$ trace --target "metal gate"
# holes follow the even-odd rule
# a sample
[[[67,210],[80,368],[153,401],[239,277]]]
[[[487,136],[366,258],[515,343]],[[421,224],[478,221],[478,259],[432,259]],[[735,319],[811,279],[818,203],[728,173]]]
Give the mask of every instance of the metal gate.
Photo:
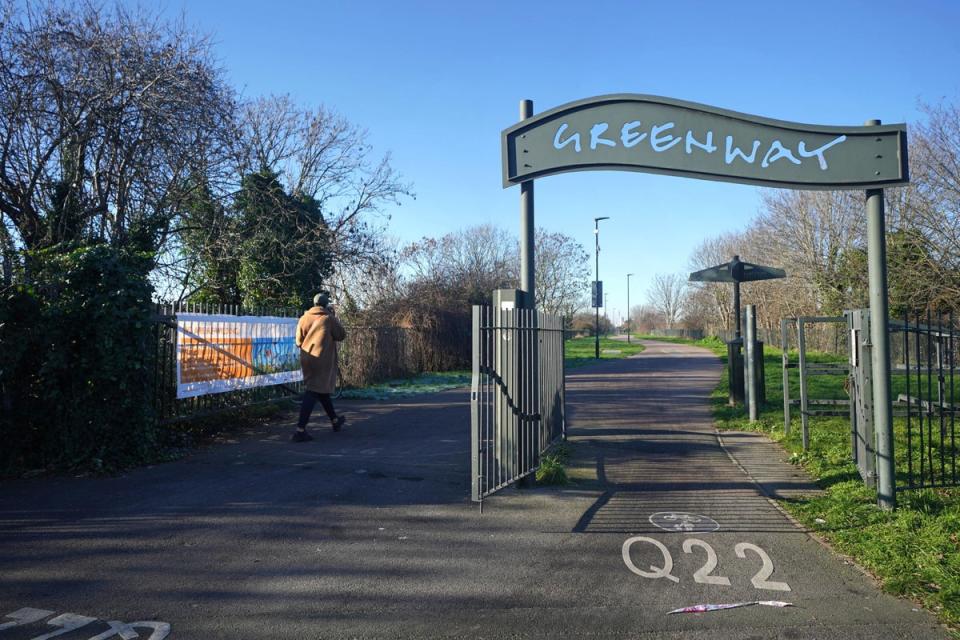
[[[473,306],[473,344],[471,409],[472,499],[478,501],[536,471],[540,456],[549,446],[565,436],[564,338],[562,318],[531,309],[496,309],[485,306]]]
[[[960,332],[955,326],[953,316],[928,313],[924,315],[904,316],[902,320],[889,320],[891,356],[891,394],[893,407],[897,491],[930,488],[960,486],[960,474],[957,467],[956,400],[955,396],[956,350],[960,342]],[[876,436],[873,423],[873,400],[869,310],[846,311],[850,333],[850,390],[853,455],[861,475],[870,486],[876,485]]]
[[[808,350],[807,335],[808,325],[828,326],[849,321],[844,317],[814,317],[803,316],[781,319],[782,373],[782,379],[785,434],[789,435],[791,431],[791,407],[799,405],[802,433],[802,444],[804,451],[808,450],[810,441],[809,418],[815,416],[836,416],[847,415],[849,401],[841,398],[820,398],[810,397],[809,384],[811,376],[829,376],[846,375],[849,370],[848,364],[828,362],[808,362]],[[798,369],[799,399],[790,399],[790,369]],[[789,335],[790,327],[795,327],[798,358],[797,362],[791,362],[789,348],[790,344]]]

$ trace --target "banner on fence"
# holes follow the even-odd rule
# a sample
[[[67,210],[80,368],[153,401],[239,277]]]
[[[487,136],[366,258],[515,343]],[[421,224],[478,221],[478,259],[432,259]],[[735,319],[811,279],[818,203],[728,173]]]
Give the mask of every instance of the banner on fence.
[[[299,361],[299,350],[294,343],[298,318],[220,315],[196,313],[178,313],[177,318],[177,398],[185,398],[299,381],[302,377]]]

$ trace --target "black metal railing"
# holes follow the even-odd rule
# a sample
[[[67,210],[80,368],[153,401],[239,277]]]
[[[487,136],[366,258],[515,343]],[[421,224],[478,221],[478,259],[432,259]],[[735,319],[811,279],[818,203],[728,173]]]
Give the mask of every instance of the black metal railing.
[[[302,390],[302,382],[288,382],[284,384],[241,388],[219,393],[209,393],[188,397],[177,398],[178,376],[177,334],[178,330],[177,316],[184,313],[217,315],[298,318],[301,310],[288,308],[262,309],[247,309],[234,305],[194,304],[161,304],[155,304],[152,326],[157,351],[153,373],[153,402],[158,421],[163,424],[215,415],[229,410],[269,403],[296,397]],[[245,367],[254,370],[252,353],[233,354],[216,343],[207,343],[197,340],[197,350],[205,353],[195,354],[199,359],[231,361],[239,368]]]
[[[952,312],[946,314],[929,312],[925,314],[905,315],[902,321],[890,322],[892,354],[891,382],[895,413],[902,421],[896,430],[897,444],[906,446],[897,456],[898,489],[913,489],[958,486],[956,419],[958,407],[956,403],[956,351],[960,335],[955,324]]]
[[[463,370],[469,367],[469,323],[452,321],[440,326],[412,327],[347,325],[347,339],[337,345],[341,377],[347,387],[358,387],[395,378],[409,377],[427,371]],[[177,314],[272,317],[295,320],[304,310],[293,308],[244,308],[236,305],[184,304],[156,304],[151,325],[156,349],[153,371],[153,403],[158,420],[163,424],[214,415],[225,411],[295,398],[302,392],[302,382],[286,382],[178,398]],[[254,363],[253,353],[242,353],[217,343],[194,339],[193,347],[198,360],[245,368],[255,375],[277,373],[276,367],[262,367],[262,357]],[[299,368],[298,352],[285,347],[281,352],[297,361],[285,363],[285,369]]]

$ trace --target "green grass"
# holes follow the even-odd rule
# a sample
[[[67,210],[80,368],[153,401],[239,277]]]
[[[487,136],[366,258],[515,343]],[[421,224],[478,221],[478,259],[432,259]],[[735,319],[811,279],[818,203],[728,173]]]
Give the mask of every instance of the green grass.
[[[659,336],[643,334],[636,334],[634,338],[663,342],[677,344],[685,344],[704,347],[710,349],[719,356],[726,354],[726,344],[720,339],[712,336],[701,339],[695,339],[680,337],[675,337]]]
[[[790,436],[784,434],[781,356],[778,349],[765,349],[767,402],[756,423],[749,423],[742,408],[727,407],[728,385],[725,375],[713,395],[715,421],[720,430],[759,431],[780,442],[791,455],[791,461],[804,467],[825,490],[821,496],[782,502],[783,506],[801,522],[830,542],[836,550],[853,558],[877,577],[887,592],[915,599],[955,628],[960,624],[960,489],[908,491],[898,493],[898,509],[891,513],[877,508],[875,491],[865,485],[851,459],[849,417],[811,417],[810,422],[810,446],[808,452],[802,449],[799,413],[794,409]],[[810,377],[811,398],[845,398],[844,375]],[[894,420],[898,481],[904,481],[907,461],[906,424],[902,417]],[[791,370],[791,398],[799,397],[797,371]],[[810,361],[825,362],[843,360],[827,354],[811,354]],[[893,381],[894,399],[898,392],[899,380]],[[724,350],[714,350],[725,360]]]
[[[426,393],[430,393],[469,386],[471,382],[471,374],[467,371],[453,371],[449,372],[427,372],[408,378],[395,379],[359,388],[348,388],[343,391],[342,398],[352,398],[380,400]]]
[[[571,452],[570,445],[566,442],[560,442],[542,455],[539,466],[535,474],[536,480],[539,485],[567,485],[569,481],[566,471],[566,466],[570,460]]]
[[[568,339],[565,344],[565,360],[567,368],[582,366],[596,361],[595,354],[595,337],[583,337],[579,338]],[[612,359],[621,358],[641,353],[644,349],[643,345],[635,342],[630,343],[601,336],[600,341],[600,359]]]

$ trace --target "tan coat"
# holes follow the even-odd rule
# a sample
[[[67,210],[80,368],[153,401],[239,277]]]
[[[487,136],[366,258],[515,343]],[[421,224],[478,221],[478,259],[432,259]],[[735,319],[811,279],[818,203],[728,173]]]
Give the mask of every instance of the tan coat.
[[[300,319],[298,323],[295,342],[300,349],[300,358],[305,388],[316,393],[330,394],[334,392],[338,372],[336,343],[345,339],[346,333],[342,325],[332,312],[322,307],[311,307]]]

